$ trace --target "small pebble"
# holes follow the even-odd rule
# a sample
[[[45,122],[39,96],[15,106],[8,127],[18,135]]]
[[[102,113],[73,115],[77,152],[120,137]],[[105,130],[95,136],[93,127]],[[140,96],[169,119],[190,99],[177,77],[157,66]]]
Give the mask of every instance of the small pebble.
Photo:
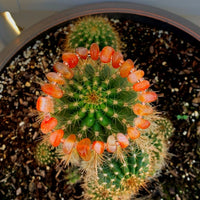
[[[3,151],[6,149],[6,145],[4,143],[1,148],[0,146],[0,150],[4,150]]]
[[[20,186],[16,191],[16,195],[19,196],[21,193],[22,191]]]
[[[26,82],[25,85],[26,87],[30,87],[31,86],[30,82]]]
[[[184,131],[183,134],[184,136],[187,135],[187,131]]]
[[[29,190],[31,193],[35,191],[36,187],[35,183],[34,182],[30,182],[29,185]]]

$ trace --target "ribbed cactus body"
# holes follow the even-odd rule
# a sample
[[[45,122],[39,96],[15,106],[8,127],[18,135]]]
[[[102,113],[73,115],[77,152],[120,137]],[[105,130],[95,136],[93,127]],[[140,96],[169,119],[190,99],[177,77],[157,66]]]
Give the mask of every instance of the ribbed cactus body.
[[[145,187],[146,179],[154,174],[154,169],[152,169],[152,163],[151,165],[152,160],[151,155],[138,148],[135,144],[128,149],[129,153],[124,157],[124,161],[122,162],[108,155],[108,161],[98,169],[98,178],[94,180],[87,181],[87,192],[86,196],[88,196],[94,199],[102,199],[102,200],[123,198],[124,199],[129,199],[132,194],[136,194],[141,187]],[[86,180],[90,178],[86,177]]]
[[[79,47],[84,47],[88,48],[92,43],[97,43],[101,49],[105,46],[112,46],[114,49],[119,50],[121,46],[118,32],[116,31],[110,23],[107,18],[98,16],[89,16],[91,17],[86,17],[82,18],[79,20],[72,26],[68,36],[67,37],[66,49],[70,50]]]
[[[59,120],[58,128],[64,127],[67,134],[77,133],[80,138],[88,137],[92,140],[102,140],[106,142],[108,136],[114,133],[120,132],[125,133],[128,125],[132,124],[135,117],[131,107],[136,100],[137,93],[132,90],[128,82],[108,66],[97,63],[93,66],[90,62],[83,68],[80,67],[81,75],[77,69],[72,80],[68,81],[68,84],[62,89],[65,91],[65,95],[61,99],[55,100],[55,108],[57,111],[52,115]]]

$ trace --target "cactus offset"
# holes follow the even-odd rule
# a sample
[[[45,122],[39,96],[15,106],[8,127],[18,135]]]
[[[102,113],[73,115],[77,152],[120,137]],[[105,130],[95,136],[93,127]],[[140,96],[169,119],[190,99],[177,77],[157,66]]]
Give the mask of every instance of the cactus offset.
[[[169,119],[165,118],[161,118],[161,116],[157,121],[156,119],[156,124],[160,127],[156,130],[158,135],[164,135],[166,140],[167,139],[168,139],[174,131],[174,128],[172,123]]]
[[[118,50],[121,48],[121,44],[118,32],[117,32],[106,17],[94,16],[87,16],[89,17],[84,17],[80,19],[71,27],[68,36],[67,34],[66,50],[69,51],[73,51],[75,48],[80,47],[84,47],[89,48],[92,43],[97,43],[101,49],[105,46],[112,46],[114,49]]]
[[[38,143],[36,147],[35,154],[35,158],[39,165],[43,166],[47,166],[47,165],[51,166],[51,165],[55,164],[55,159],[56,155],[55,148],[54,148],[50,146],[46,143],[44,142],[40,142],[42,143]]]

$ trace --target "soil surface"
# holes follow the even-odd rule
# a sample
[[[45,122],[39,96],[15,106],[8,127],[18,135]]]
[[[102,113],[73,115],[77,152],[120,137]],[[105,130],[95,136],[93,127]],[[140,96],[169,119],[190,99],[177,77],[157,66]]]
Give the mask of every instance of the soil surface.
[[[187,200],[200,199],[200,122],[199,118],[200,94],[200,42],[197,41],[166,24],[148,21],[144,18],[134,17],[120,17],[116,16],[109,16],[111,22],[120,34],[121,39],[124,43],[124,49],[125,57],[137,60],[137,64],[145,71],[145,75],[151,83],[151,88],[159,94],[159,98],[155,105],[160,112],[172,121],[175,131],[169,140],[169,151],[172,156],[158,178],[151,183],[147,189],[140,192],[138,198],[142,199],[169,200]],[[69,171],[55,166],[55,164],[50,166],[40,166],[36,161],[35,156],[35,148],[42,134],[39,129],[39,125],[36,121],[36,111],[35,107],[38,96],[40,96],[40,81],[45,79],[45,73],[52,71],[52,64],[60,58],[68,29],[68,23],[47,31],[34,39],[15,55],[3,70],[0,77],[0,167],[1,171],[0,176],[0,199],[5,200],[48,199],[52,200],[63,199],[82,199],[81,180],[76,184],[69,183]]]

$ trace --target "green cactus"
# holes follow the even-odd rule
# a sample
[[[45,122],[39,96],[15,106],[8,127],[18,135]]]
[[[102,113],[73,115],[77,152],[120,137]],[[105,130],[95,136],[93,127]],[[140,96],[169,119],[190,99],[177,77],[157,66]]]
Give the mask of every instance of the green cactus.
[[[117,149],[115,153],[109,153],[107,148],[108,142],[108,137],[112,135],[116,138],[118,132],[127,135],[128,127],[134,126],[134,119],[138,117],[131,107],[137,103],[141,103],[138,98],[139,92],[135,92],[131,83],[127,79],[121,77],[119,69],[114,69],[111,64],[112,61],[106,64],[99,61],[95,61],[89,55],[86,59],[82,59],[74,54],[68,62],[74,62],[74,55],[79,60],[77,66],[72,69],[68,68],[68,72],[73,76],[72,80],[66,79],[64,85],[53,84],[58,86],[62,90],[64,94],[62,98],[53,98],[53,107],[54,112],[47,114],[57,119],[58,123],[53,129],[52,132],[47,134],[47,138],[55,130],[64,130],[64,136],[55,153],[55,148],[51,149],[46,143],[42,143],[37,146],[36,157],[40,163],[49,165],[57,155],[65,165],[71,164],[79,167],[86,172],[84,179],[85,198],[90,198],[98,200],[121,199],[130,199],[131,196],[136,195],[141,188],[146,188],[146,184],[151,178],[156,176],[165,164],[166,160],[169,156],[167,142],[174,129],[170,121],[157,115],[155,109],[153,113],[147,116],[138,116],[149,121],[151,124],[150,128],[139,129],[141,134],[139,138],[133,140],[129,138],[129,144],[127,148],[122,148],[116,139]],[[114,29],[108,19],[96,16],[91,16],[82,18],[72,25],[65,44],[66,51],[74,52],[77,47],[86,47],[88,50],[93,42],[98,43],[101,51],[104,46],[112,46],[118,53],[122,47],[118,33]],[[84,149],[86,154],[91,153],[91,158],[86,161],[80,158],[77,146],[85,137],[92,142],[89,146],[88,152]],[[96,140],[104,143],[104,154],[102,155],[95,152],[92,146]],[[75,169],[74,173],[68,172],[66,178],[73,184],[77,181],[78,173]],[[64,153],[64,141],[74,134],[76,135],[76,141],[72,139],[68,141],[67,148]]]
[[[48,144],[44,142],[41,142],[37,144],[35,151],[35,158],[38,164],[42,166],[50,166],[54,164],[55,164],[55,159],[56,155],[55,148],[54,148]]]
[[[145,183],[147,178],[152,176],[154,172],[151,168],[151,164],[150,162],[152,159],[149,154],[140,149],[134,144],[127,150],[131,151],[125,156],[123,163],[119,161],[108,155],[108,161],[98,169],[97,179],[91,179],[88,175],[85,179],[85,183],[84,187],[86,192],[85,197],[89,197],[93,199],[104,200],[111,199],[109,200],[116,199],[129,199],[132,194],[136,194],[141,187],[145,187],[146,183]]]
[[[77,65],[68,70],[71,75],[72,80],[66,79],[64,85],[58,85],[64,94],[61,98],[53,98],[53,106],[54,112],[49,114],[59,122],[54,129],[64,131],[64,136],[61,143],[56,150],[63,163],[66,165],[71,164],[77,166],[86,171],[86,175],[84,179],[85,198],[100,199],[128,199],[133,195],[137,194],[140,188],[145,187],[150,178],[155,176],[163,166],[169,155],[167,151],[167,143],[166,141],[173,131],[173,127],[170,121],[157,115],[155,111],[148,116],[136,115],[133,110],[132,106],[141,102],[137,95],[142,93],[133,90],[133,84],[121,75],[120,67],[116,69],[112,67],[111,62],[105,64],[99,60],[94,60],[89,56],[80,60],[80,56],[70,54],[69,62],[74,62],[78,59]],[[90,45],[95,42],[99,44],[100,50],[105,46],[111,46],[118,51],[121,49],[121,43],[118,35],[108,21],[101,17],[87,17],[81,19],[73,25],[71,30],[67,37],[66,49],[72,52],[78,47],[85,47],[89,49]],[[150,128],[139,129],[141,136],[136,139],[131,139],[127,134],[128,127],[134,127],[134,119],[141,118],[149,121],[151,124]],[[111,135],[116,139],[118,134],[122,134],[124,137],[129,138],[129,144],[127,148],[122,148],[117,139],[116,141],[117,149],[115,153],[108,152],[108,139]],[[92,145],[98,141],[103,142],[105,151],[103,155],[95,151]],[[82,150],[79,151],[77,145],[85,139],[91,142],[88,146],[88,150],[83,148],[84,144],[80,145]],[[72,139],[68,141],[66,149],[64,142],[72,135]],[[84,156],[80,156],[80,151],[83,151]],[[82,157],[89,155],[89,160]],[[76,141],[72,140],[75,133]],[[143,105],[151,105],[148,103],[143,103]],[[73,176],[68,178],[74,180]]]
[[[66,45],[66,49],[67,51],[71,51],[78,47],[84,47],[89,48],[92,43],[98,43],[101,50],[104,46],[111,46],[117,50],[121,50],[121,44],[118,32],[117,32],[106,17],[94,16],[86,16],[88,17],[84,17],[79,20],[72,26],[70,31],[68,35],[67,36]]]

